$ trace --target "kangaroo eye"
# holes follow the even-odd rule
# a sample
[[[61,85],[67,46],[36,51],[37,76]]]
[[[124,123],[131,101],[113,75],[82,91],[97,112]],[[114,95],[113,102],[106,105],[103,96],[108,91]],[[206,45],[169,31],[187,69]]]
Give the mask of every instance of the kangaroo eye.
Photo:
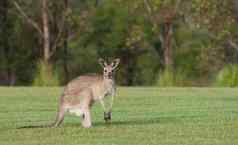
[[[105,74],[107,71],[108,70],[104,70]]]

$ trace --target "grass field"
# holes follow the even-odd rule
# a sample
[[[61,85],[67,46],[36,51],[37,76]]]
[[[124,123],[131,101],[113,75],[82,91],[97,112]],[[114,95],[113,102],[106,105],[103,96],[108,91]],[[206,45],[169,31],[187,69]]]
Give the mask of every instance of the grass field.
[[[57,107],[58,96],[61,92],[62,88],[22,88],[0,88],[0,145],[93,145],[238,145],[238,89],[224,88],[217,89],[215,88],[150,88],[119,88],[117,97],[115,101],[111,124],[105,124],[103,120],[103,111],[98,103],[92,109],[93,127],[89,129],[82,128],[80,124],[80,118],[71,115],[67,115],[61,127],[57,128],[19,128],[23,126],[28,126],[46,124],[54,120]]]

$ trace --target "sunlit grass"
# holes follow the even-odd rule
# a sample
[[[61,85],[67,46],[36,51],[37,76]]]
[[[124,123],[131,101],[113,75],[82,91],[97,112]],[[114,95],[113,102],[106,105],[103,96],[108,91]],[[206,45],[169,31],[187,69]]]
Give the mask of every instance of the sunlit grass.
[[[181,145],[238,145],[238,89],[222,88],[159,88],[119,88],[113,109],[112,124],[105,124],[103,120],[103,111],[98,103],[92,109],[93,123],[93,127],[89,129],[82,128],[80,124],[80,118],[68,114],[61,127],[57,128],[21,128],[19,127],[46,124],[52,122],[55,118],[58,102],[58,98],[63,88],[29,88],[20,87],[16,88],[0,88],[0,145],[80,145],[86,144],[89,145]]]

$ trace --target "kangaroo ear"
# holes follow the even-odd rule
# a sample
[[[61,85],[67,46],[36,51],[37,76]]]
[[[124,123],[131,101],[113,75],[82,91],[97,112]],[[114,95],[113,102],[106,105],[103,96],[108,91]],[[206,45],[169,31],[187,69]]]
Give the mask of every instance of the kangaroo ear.
[[[111,65],[113,68],[114,69],[119,65],[120,61],[120,59],[118,58],[116,59],[114,59],[112,63],[111,64]]]
[[[102,67],[105,67],[107,64],[105,60],[101,58],[100,57],[98,61],[99,63]]]

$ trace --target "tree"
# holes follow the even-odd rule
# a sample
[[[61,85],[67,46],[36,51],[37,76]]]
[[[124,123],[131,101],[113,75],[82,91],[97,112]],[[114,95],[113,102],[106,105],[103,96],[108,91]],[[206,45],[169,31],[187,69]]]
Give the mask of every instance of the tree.
[[[173,25],[176,20],[177,15],[178,17],[178,12],[180,4],[181,4],[181,0],[173,1],[153,0],[144,0],[144,4],[148,14],[151,22],[153,25],[155,32],[156,30],[157,37],[160,41],[162,45],[161,44],[163,51],[163,55],[164,59],[163,60],[164,66],[166,69],[170,69],[173,68],[173,63],[174,65],[173,58],[173,50],[172,46],[173,32]]]
[[[36,30],[37,30],[39,42],[40,42],[39,46],[41,47],[41,51],[39,52],[43,52],[41,59],[41,60],[47,67],[48,74],[49,76],[53,75],[52,56],[56,53],[56,49],[64,43],[64,47],[68,47],[67,46],[68,32],[67,32],[65,23],[66,19],[66,11],[68,11],[68,2],[69,1],[65,0],[64,1],[63,5],[65,5],[64,8],[63,13],[61,13],[61,19],[54,19],[53,13],[49,9],[49,5],[53,3],[54,3],[54,1],[42,0],[40,0],[40,20],[36,21],[31,17],[27,15],[27,11],[26,13],[23,8],[19,5],[17,1],[13,1],[13,3],[16,8],[19,12],[20,16],[24,18],[22,19],[26,21]],[[54,27],[53,24],[56,24],[56,30],[57,31],[49,30]]]
[[[194,22],[198,25],[196,26],[200,28],[205,28],[209,31],[211,36],[215,42],[214,45],[222,47],[225,55],[225,61],[228,62],[232,63],[237,62],[238,42],[237,35],[238,37],[237,24],[237,1],[233,0],[229,0],[225,1],[221,0],[212,0],[208,1],[204,0],[194,0],[193,2],[193,6],[195,11],[193,17]]]
[[[49,1],[47,0],[40,0],[41,8],[41,19],[40,23],[35,21],[35,20],[26,14],[21,6],[15,1],[13,2],[15,6],[19,12],[22,17],[33,27],[37,30],[39,37],[40,41],[41,39],[42,41],[43,59],[44,61],[49,64],[51,58],[54,54],[58,45],[61,44],[62,35],[64,27],[65,18],[65,14],[63,13],[61,21],[56,22],[59,23],[58,30],[59,28],[58,33],[56,38],[53,38],[55,39],[51,45],[51,39],[50,23],[50,12],[48,8],[49,6]],[[42,23],[42,27],[41,25]]]

